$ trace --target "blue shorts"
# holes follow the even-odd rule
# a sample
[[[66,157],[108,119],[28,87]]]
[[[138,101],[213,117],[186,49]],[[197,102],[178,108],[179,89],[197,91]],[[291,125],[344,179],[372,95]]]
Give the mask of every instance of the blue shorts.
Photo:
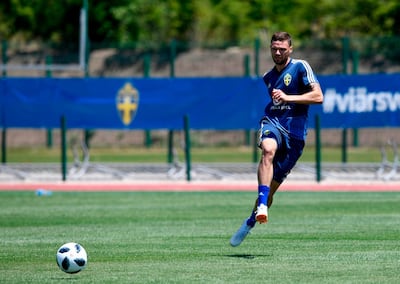
[[[295,165],[302,154],[305,145],[305,141],[299,139],[293,138],[284,130],[280,129],[267,121],[263,120],[260,127],[258,134],[259,138],[258,146],[260,146],[262,141],[266,138],[272,138],[276,140],[278,147],[273,162],[274,169],[273,178],[276,182],[281,183],[285,180],[288,175]]]

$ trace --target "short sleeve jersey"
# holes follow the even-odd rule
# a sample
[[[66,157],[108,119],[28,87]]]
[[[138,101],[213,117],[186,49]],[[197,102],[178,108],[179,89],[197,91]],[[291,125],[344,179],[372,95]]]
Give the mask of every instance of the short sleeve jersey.
[[[318,82],[309,64],[305,60],[291,59],[286,67],[280,72],[275,68],[264,74],[263,80],[266,85],[270,97],[273,89],[280,89],[288,95],[301,95],[311,90],[310,84]],[[280,103],[272,100],[265,108],[265,116],[279,128],[283,128],[288,132],[289,136],[298,139],[305,140],[307,133],[308,113],[309,105],[305,104],[289,103]]]

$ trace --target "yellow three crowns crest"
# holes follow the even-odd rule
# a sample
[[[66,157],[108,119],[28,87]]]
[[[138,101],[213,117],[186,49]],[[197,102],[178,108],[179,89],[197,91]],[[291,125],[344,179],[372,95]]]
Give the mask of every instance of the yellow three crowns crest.
[[[139,99],[139,93],[137,89],[133,87],[130,83],[126,83],[118,92],[116,99],[116,105],[120,118],[124,125],[129,125],[133,120],[136,115],[138,109]]]
[[[284,83],[287,87],[291,82],[292,78],[290,74],[286,74],[284,77]]]

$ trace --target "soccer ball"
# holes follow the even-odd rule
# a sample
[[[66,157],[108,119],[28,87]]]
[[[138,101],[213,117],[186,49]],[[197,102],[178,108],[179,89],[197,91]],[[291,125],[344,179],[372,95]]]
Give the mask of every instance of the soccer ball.
[[[87,264],[87,254],[84,248],[78,243],[71,242],[63,245],[57,250],[56,259],[58,265],[61,270],[65,272],[70,274],[79,272],[85,268]]]

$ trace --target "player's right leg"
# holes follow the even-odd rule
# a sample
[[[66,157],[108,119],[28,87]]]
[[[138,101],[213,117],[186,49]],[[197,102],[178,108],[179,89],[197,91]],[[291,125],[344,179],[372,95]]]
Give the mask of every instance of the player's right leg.
[[[268,210],[267,206],[269,201],[270,191],[270,187],[272,183],[273,171],[273,160],[275,153],[279,146],[282,140],[282,138],[277,128],[266,120],[262,120],[258,134],[259,138],[258,145],[262,150],[262,157],[259,164],[258,173],[258,196],[250,217],[244,221],[239,229],[232,237],[230,241],[232,246],[239,246],[255,225],[258,220],[261,223],[266,223],[268,220]],[[272,188],[272,194],[276,192],[276,188]]]
[[[261,140],[260,146],[262,153],[258,168],[258,200],[256,217],[256,221],[262,224],[268,222],[268,207],[267,205],[270,192],[270,188],[272,181],[274,169],[273,162],[275,154],[278,148],[278,144],[274,136],[268,135]]]

